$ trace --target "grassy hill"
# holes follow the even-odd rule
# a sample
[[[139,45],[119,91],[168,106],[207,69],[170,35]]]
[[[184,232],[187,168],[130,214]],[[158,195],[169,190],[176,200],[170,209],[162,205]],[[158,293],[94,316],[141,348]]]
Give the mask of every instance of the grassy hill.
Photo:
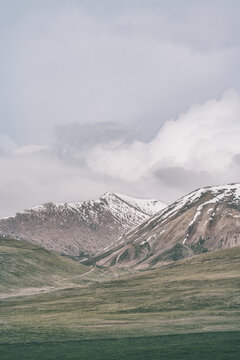
[[[20,241],[8,238],[0,237],[0,299],[2,294],[17,294],[20,292],[24,293],[24,288],[26,293],[37,288],[45,287],[46,289],[51,286],[61,286],[70,281],[73,276],[76,276],[88,271],[87,267],[73,261],[22,240]]]
[[[23,352],[33,351],[36,355],[33,359],[41,359],[41,349],[47,349],[46,359],[114,359],[113,350],[118,359],[158,359],[162,353],[161,359],[238,359],[239,351],[240,321],[240,248],[237,247],[201,255],[169,265],[157,270],[143,272],[119,279],[99,282],[93,279],[85,285],[32,296],[5,299],[0,302],[0,321],[1,331],[0,340],[3,359],[10,359],[11,349],[22,355],[13,359],[28,358]],[[199,349],[194,358],[193,354],[194,350]],[[173,352],[178,348],[180,353]],[[66,352],[71,355],[66,358]],[[72,353],[72,348],[77,349]]]

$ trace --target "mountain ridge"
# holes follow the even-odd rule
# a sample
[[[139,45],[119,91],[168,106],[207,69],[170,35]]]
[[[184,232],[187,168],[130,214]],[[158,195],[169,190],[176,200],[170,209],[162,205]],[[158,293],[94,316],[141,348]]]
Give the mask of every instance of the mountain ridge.
[[[80,259],[90,256],[102,250],[116,239],[122,234],[135,227],[161,209],[166,205],[157,200],[145,200],[132,198],[128,196],[108,192],[96,200],[67,203],[48,203],[36,206],[18,213],[14,216],[0,219],[0,233],[13,237],[21,238],[50,250],[54,251],[60,254]]]
[[[202,252],[212,251],[219,248],[231,247],[240,245],[240,184],[229,184],[220,186],[210,186],[198,189],[184,196],[135,228],[119,238],[114,244],[106,249],[105,252],[99,253],[93,260],[100,266],[130,266],[149,267],[156,266],[162,263],[174,261],[183,258],[189,257]]]

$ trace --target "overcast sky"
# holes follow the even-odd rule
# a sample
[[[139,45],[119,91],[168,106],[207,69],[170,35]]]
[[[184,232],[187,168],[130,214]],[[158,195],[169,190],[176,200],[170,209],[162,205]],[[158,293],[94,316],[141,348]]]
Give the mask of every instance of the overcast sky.
[[[239,20],[240,2],[236,0],[167,0],[91,0],[0,0],[0,38],[1,42],[0,79],[0,217],[11,215],[17,211],[41,203],[52,201],[77,201],[96,198],[108,190],[145,198],[157,198],[169,203],[184,194],[200,186],[233,182],[240,182],[240,25]]]

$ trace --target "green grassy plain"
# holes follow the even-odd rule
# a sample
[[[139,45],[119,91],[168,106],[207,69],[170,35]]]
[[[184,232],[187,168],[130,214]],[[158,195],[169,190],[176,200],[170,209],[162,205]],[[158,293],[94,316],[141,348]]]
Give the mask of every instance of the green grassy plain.
[[[224,332],[216,333],[211,333],[170,335],[130,338],[114,339],[85,340],[73,342],[57,342],[59,343],[28,344],[0,345],[0,358],[6,360],[65,360],[161,360],[202,360],[206,359],[229,360],[238,360],[240,351],[240,332]]]
[[[0,305],[0,359],[87,359],[231,359],[239,359],[240,325],[240,248],[232,248],[201,255],[166,266],[157,270],[147,271],[122,277],[118,279],[106,280],[103,270],[96,270],[91,279],[63,289],[42,294],[1,299]],[[44,358],[41,353],[45,352]]]

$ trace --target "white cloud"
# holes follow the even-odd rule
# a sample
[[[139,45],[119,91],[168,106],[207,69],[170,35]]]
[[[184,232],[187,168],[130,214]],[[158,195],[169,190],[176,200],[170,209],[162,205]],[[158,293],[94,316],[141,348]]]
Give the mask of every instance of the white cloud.
[[[219,181],[224,178],[231,180],[234,171],[232,161],[233,156],[240,152],[240,94],[233,90],[226,91],[220,100],[210,100],[202,104],[195,104],[185,113],[180,115],[176,120],[167,121],[153,140],[148,143],[136,141],[131,144],[116,148],[109,146],[97,146],[92,150],[88,159],[88,163],[93,171],[110,176],[120,178],[125,181],[136,181],[158,169],[173,167],[181,167],[187,170],[204,171],[216,175],[221,175]]]
[[[46,145],[26,145],[24,146],[18,147],[14,152],[14,154],[19,155],[30,154],[28,155],[32,154],[50,150],[50,147]]]

